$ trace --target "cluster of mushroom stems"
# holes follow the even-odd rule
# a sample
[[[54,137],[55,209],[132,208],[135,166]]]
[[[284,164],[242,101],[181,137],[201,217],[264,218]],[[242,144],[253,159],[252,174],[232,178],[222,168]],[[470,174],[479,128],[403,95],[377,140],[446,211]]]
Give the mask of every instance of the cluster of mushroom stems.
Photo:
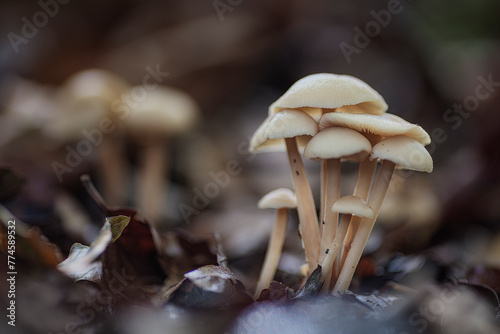
[[[269,107],[269,115],[253,135],[250,144],[250,152],[257,153],[286,151],[290,165],[299,221],[299,230],[302,240],[309,274],[319,265],[321,265],[322,292],[333,293],[342,292],[348,289],[385,197],[393,172],[397,168],[431,172],[433,167],[432,159],[424,146],[430,143],[430,137],[420,126],[410,123],[395,115],[387,113],[387,105],[384,100],[375,90],[359,79],[350,76],[321,73],[308,76],[298,81],[281,97]],[[283,214],[279,211],[255,294],[257,299],[263,289],[268,287],[276,272],[285,236]],[[321,161],[321,194],[319,220],[312,192],[301,157]],[[357,183],[350,196],[341,196],[341,166],[344,161],[359,163]],[[272,192],[264,197],[283,195],[284,190]],[[380,160],[381,166],[377,171],[377,164]],[[259,204],[261,208],[270,207]]]

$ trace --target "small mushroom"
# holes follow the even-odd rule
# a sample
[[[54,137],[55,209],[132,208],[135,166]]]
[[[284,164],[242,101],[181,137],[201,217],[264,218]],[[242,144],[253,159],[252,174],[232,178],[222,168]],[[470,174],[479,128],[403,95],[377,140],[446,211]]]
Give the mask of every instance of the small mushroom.
[[[318,125],[314,119],[302,111],[296,110],[284,110],[279,113],[265,120],[264,124],[258,128],[252,137],[250,143],[250,152],[259,152],[259,148],[267,145],[267,140],[274,140],[284,141],[286,145],[288,157],[291,169],[294,188],[298,203],[299,228],[302,238],[307,262],[310,268],[315,268],[318,264],[320,243],[319,230],[316,210],[312,193],[298,148],[298,137],[306,136],[311,137],[315,135],[318,131]],[[272,145],[276,145],[276,141],[274,141]]]
[[[169,163],[169,145],[172,137],[187,131],[192,128],[199,117],[199,109],[195,101],[187,94],[176,89],[164,87],[157,87],[153,90],[148,91],[144,99],[130,110],[130,114],[124,121],[134,140],[141,146],[139,174],[137,180],[137,205],[150,220],[157,224],[161,216],[161,208],[165,200],[167,181],[165,177]]]
[[[341,159],[353,161],[362,161],[368,156],[372,148],[370,142],[360,133],[351,129],[339,127],[330,127],[318,132],[309,142],[306,146],[304,153],[304,157],[312,159],[321,159],[326,161],[326,173],[324,189],[325,195],[324,208],[330,208],[340,198]],[[333,240],[337,229],[338,221],[338,215],[333,213],[329,210],[325,209],[322,219],[321,248],[321,254],[329,247]],[[322,257],[320,254],[320,261]]]
[[[290,189],[284,188],[279,188],[265,195],[258,203],[258,208],[263,209],[276,209],[276,218],[274,228],[271,235],[265,257],[264,263],[261,270],[255,294],[255,300],[259,297],[262,290],[268,287],[276,272],[281,254],[285,238],[288,218],[288,209],[297,207],[297,199],[295,195]]]
[[[335,286],[334,292],[344,291],[348,288],[354,274],[355,269],[361,257],[364,248],[372,230],[390,182],[393,172],[395,168],[406,169],[431,173],[433,167],[433,163],[430,155],[421,143],[414,139],[403,135],[396,135],[398,136],[389,137],[379,142],[373,148],[369,159],[381,159],[382,165],[377,180],[369,199],[368,204],[375,214],[373,218],[363,218],[354,237],[351,248],[348,253],[346,259]]]
[[[56,120],[50,124],[47,130],[50,135],[58,139],[69,140],[77,140],[86,139],[81,131],[86,130],[94,140],[93,144],[97,146],[100,158],[100,177],[103,184],[104,194],[108,202],[117,205],[125,204],[127,195],[126,186],[126,163],[122,152],[121,139],[118,132],[105,134],[101,131],[101,127],[112,128],[111,121],[117,116],[112,114],[113,110],[113,105],[129,87],[128,83],[118,76],[108,71],[100,69],[88,69],[75,74],[66,81],[61,88],[58,95],[58,101],[62,112]],[[97,130],[103,139],[99,144],[99,136],[93,135]]]
[[[329,290],[330,281],[332,277],[330,273],[339,252],[341,246],[346,236],[347,230],[352,216],[355,216],[363,218],[373,218],[374,214],[372,210],[363,199],[355,196],[345,196],[338,199],[331,208],[332,212],[343,214],[337,232],[334,239],[328,247],[326,256],[322,263],[322,278],[324,281],[325,290]]]
[[[50,134],[57,138],[80,140],[82,135],[82,130],[87,129],[98,128],[100,121],[105,117],[111,117],[112,105],[121,95],[129,89],[129,85],[122,79],[113,73],[100,69],[89,69],[77,73],[71,76],[60,88],[57,99],[63,113],[51,124],[50,130]]]
[[[273,103],[269,108],[269,114],[272,115],[280,112],[284,109],[293,109],[298,108],[307,113],[317,120],[326,112],[337,111],[376,114],[378,115],[384,113],[388,108],[383,98],[376,91],[363,81],[354,77],[347,75],[341,75],[326,73],[319,73],[306,76],[293,84],[286,93]]]

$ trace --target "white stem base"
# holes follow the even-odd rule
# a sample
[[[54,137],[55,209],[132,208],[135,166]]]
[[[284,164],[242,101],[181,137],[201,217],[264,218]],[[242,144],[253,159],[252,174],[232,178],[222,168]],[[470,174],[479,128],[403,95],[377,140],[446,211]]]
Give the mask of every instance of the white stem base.
[[[267,288],[274,277],[278,266],[283,246],[285,240],[288,216],[288,208],[282,208],[277,210],[275,225],[270,238],[263,265],[258,281],[254,299],[257,299],[263,289]]]

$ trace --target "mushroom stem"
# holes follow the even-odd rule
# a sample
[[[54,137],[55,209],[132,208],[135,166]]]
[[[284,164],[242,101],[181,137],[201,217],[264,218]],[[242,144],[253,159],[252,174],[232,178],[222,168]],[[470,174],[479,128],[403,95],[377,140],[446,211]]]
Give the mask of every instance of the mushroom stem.
[[[359,164],[358,177],[357,183],[355,187],[354,196],[358,197],[366,201],[367,199],[377,165],[377,160],[371,160],[370,161],[368,157]]]
[[[126,205],[128,195],[127,186],[127,163],[124,161],[122,147],[118,142],[118,138],[110,136],[104,136],[99,152],[101,161],[100,176],[104,191],[104,195],[110,205]]]
[[[319,229],[316,210],[312,193],[305,171],[301,157],[298,151],[296,137],[292,138],[285,138],[289,161],[291,168],[294,190],[297,197],[298,206],[299,228],[304,246],[305,253],[309,271],[314,270],[317,266],[319,261],[320,245]]]
[[[364,249],[372,230],[381,207],[384,198],[388,189],[395,167],[395,163],[388,160],[384,160],[374,188],[368,203],[374,214],[374,218],[370,219],[365,218],[361,220],[358,230],[354,237],[351,248],[347,255],[344,266],[341,271],[334,289],[333,292],[346,291],[349,286]]]
[[[368,197],[369,192],[374,176],[377,164],[376,160],[371,161],[367,158],[359,164],[358,177],[354,192],[354,196],[358,197],[366,201]],[[347,254],[351,248],[352,242],[355,235],[358,229],[361,218],[357,216],[352,216],[348,229],[343,248],[341,254],[341,258],[339,268],[340,272],[344,266]]]
[[[144,147],[141,156],[141,165],[139,173],[137,189],[138,195],[138,206],[151,221],[156,224],[161,216],[161,208],[165,201],[166,180],[164,176],[166,172],[167,160],[167,146],[165,141],[159,139],[159,141],[151,143]]]
[[[259,297],[262,290],[268,287],[273,278],[274,278],[281,254],[285,238],[288,218],[288,208],[279,208],[277,210],[275,224],[270,238],[263,265],[260,274],[254,298],[255,300]]]
[[[320,233],[321,231],[320,236],[324,235],[323,234],[323,230],[325,221],[325,204],[326,196],[325,198],[326,190],[326,179],[327,181],[326,173],[327,165],[326,160],[322,160],[321,171],[321,186],[320,191],[321,191],[320,195],[321,199],[320,208],[320,226],[321,224]]]
[[[326,249],[330,247],[335,237],[338,226],[338,213],[330,211],[333,205],[340,197],[340,184],[341,168],[340,159],[328,159],[326,162],[326,175],[325,198],[325,207],[324,220],[322,226],[323,232],[321,236],[321,248],[320,261],[322,261],[326,255],[325,253]]]
[[[348,227],[352,216],[351,214],[343,214],[340,222],[339,227],[334,239],[328,248],[328,252],[322,263],[322,279],[324,279],[324,283],[329,285],[332,277],[331,272],[332,274],[334,264],[347,232]]]

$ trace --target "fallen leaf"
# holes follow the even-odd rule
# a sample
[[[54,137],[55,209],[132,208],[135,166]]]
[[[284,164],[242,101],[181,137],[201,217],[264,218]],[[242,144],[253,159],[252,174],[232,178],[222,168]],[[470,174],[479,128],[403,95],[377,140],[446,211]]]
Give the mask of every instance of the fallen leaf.
[[[66,260],[65,260],[58,265],[59,270],[76,280],[88,280],[96,282],[101,280],[102,266],[100,263],[96,263],[95,260],[105,251],[109,244],[117,240],[130,220],[128,217],[122,216],[106,218],[105,222],[97,238],[92,243],[90,247],[77,243],[73,245]]]

